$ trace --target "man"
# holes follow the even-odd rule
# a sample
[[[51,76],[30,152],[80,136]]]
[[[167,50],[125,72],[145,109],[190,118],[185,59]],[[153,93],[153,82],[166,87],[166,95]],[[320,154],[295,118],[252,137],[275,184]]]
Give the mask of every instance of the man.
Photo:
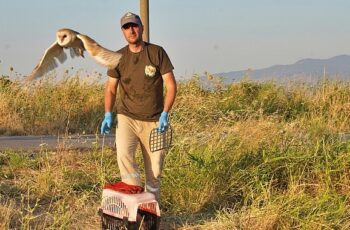
[[[135,161],[135,152],[138,144],[140,143],[144,162],[146,178],[145,190],[154,194],[159,202],[160,192],[160,178],[162,170],[165,151],[163,150],[151,152],[149,146],[149,137],[152,129],[157,128],[160,132],[164,132],[169,126],[168,115],[174,102],[176,95],[176,83],[173,71],[173,66],[168,56],[162,47],[142,41],[143,26],[139,16],[135,14],[128,12],[121,19],[121,30],[128,44],[118,51],[123,55],[118,66],[115,69],[107,70],[108,79],[105,91],[105,115],[101,127],[101,134],[109,133],[112,123],[113,118],[112,111],[116,96],[117,88],[119,88],[119,94],[117,106],[117,123],[116,136],[117,156],[122,182],[129,185],[142,186],[139,171]],[[163,95],[163,85],[165,86],[166,92],[165,98]]]

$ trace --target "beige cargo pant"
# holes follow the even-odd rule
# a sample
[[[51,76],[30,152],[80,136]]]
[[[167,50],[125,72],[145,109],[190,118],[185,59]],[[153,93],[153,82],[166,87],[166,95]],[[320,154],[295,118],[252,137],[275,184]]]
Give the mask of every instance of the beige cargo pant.
[[[160,196],[160,183],[161,175],[165,153],[165,150],[151,152],[149,145],[149,137],[152,129],[158,127],[158,122],[152,122],[136,120],[121,114],[117,114],[118,123],[116,131],[116,143],[118,164],[120,171],[122,181],[128,184],[142,186],[142,183],[138,166],[135,160],[135,155],[138,144],[140,144],[144,162],[146,183],[145,184],[145,191],[153,193],[159,202]]]

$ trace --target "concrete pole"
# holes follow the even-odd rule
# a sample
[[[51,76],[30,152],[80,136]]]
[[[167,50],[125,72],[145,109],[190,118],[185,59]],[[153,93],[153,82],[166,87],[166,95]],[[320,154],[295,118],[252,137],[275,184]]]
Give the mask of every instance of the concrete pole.
[[[140,0],[140,13],[141,19],[143,23],[144,28],[143,39],[145,42],[149,42],[150,38],[149,33],[149,0]]]

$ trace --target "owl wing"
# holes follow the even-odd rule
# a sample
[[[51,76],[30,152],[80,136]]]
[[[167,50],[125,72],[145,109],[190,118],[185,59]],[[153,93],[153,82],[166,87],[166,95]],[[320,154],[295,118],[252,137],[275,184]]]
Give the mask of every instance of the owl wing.
[[[58,66],[57,61],[57,60],[61,63],[63,63],[67,58],[67,56],[64,51],[62,47],[56,42],[54,42],[45,52],[43,56],[40,61],[33,70],[31,74],[26,77],[27,80],[33,80],[40,77],[44,75]]]
[[[114,69],[118,64],[122,55],[122,54],[107,49],[103,47],[86,35],[80,34],[76,35],[83,43],[86,50],[96,62],[111,69]]]
[[[75,57],[79,56],[78,50],[73,48],[69,48],[69,51],[71,58],[75,58]]]

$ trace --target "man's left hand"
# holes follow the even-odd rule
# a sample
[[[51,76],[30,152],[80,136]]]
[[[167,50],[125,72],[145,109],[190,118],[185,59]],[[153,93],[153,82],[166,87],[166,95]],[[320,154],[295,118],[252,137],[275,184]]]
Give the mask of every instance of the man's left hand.
[[[158,131],[162,133],[162,132],[166,131],[169,125],[168,120],[168,113],[164,111],[161,114],[160,118],[159,119],[159,124]]]

